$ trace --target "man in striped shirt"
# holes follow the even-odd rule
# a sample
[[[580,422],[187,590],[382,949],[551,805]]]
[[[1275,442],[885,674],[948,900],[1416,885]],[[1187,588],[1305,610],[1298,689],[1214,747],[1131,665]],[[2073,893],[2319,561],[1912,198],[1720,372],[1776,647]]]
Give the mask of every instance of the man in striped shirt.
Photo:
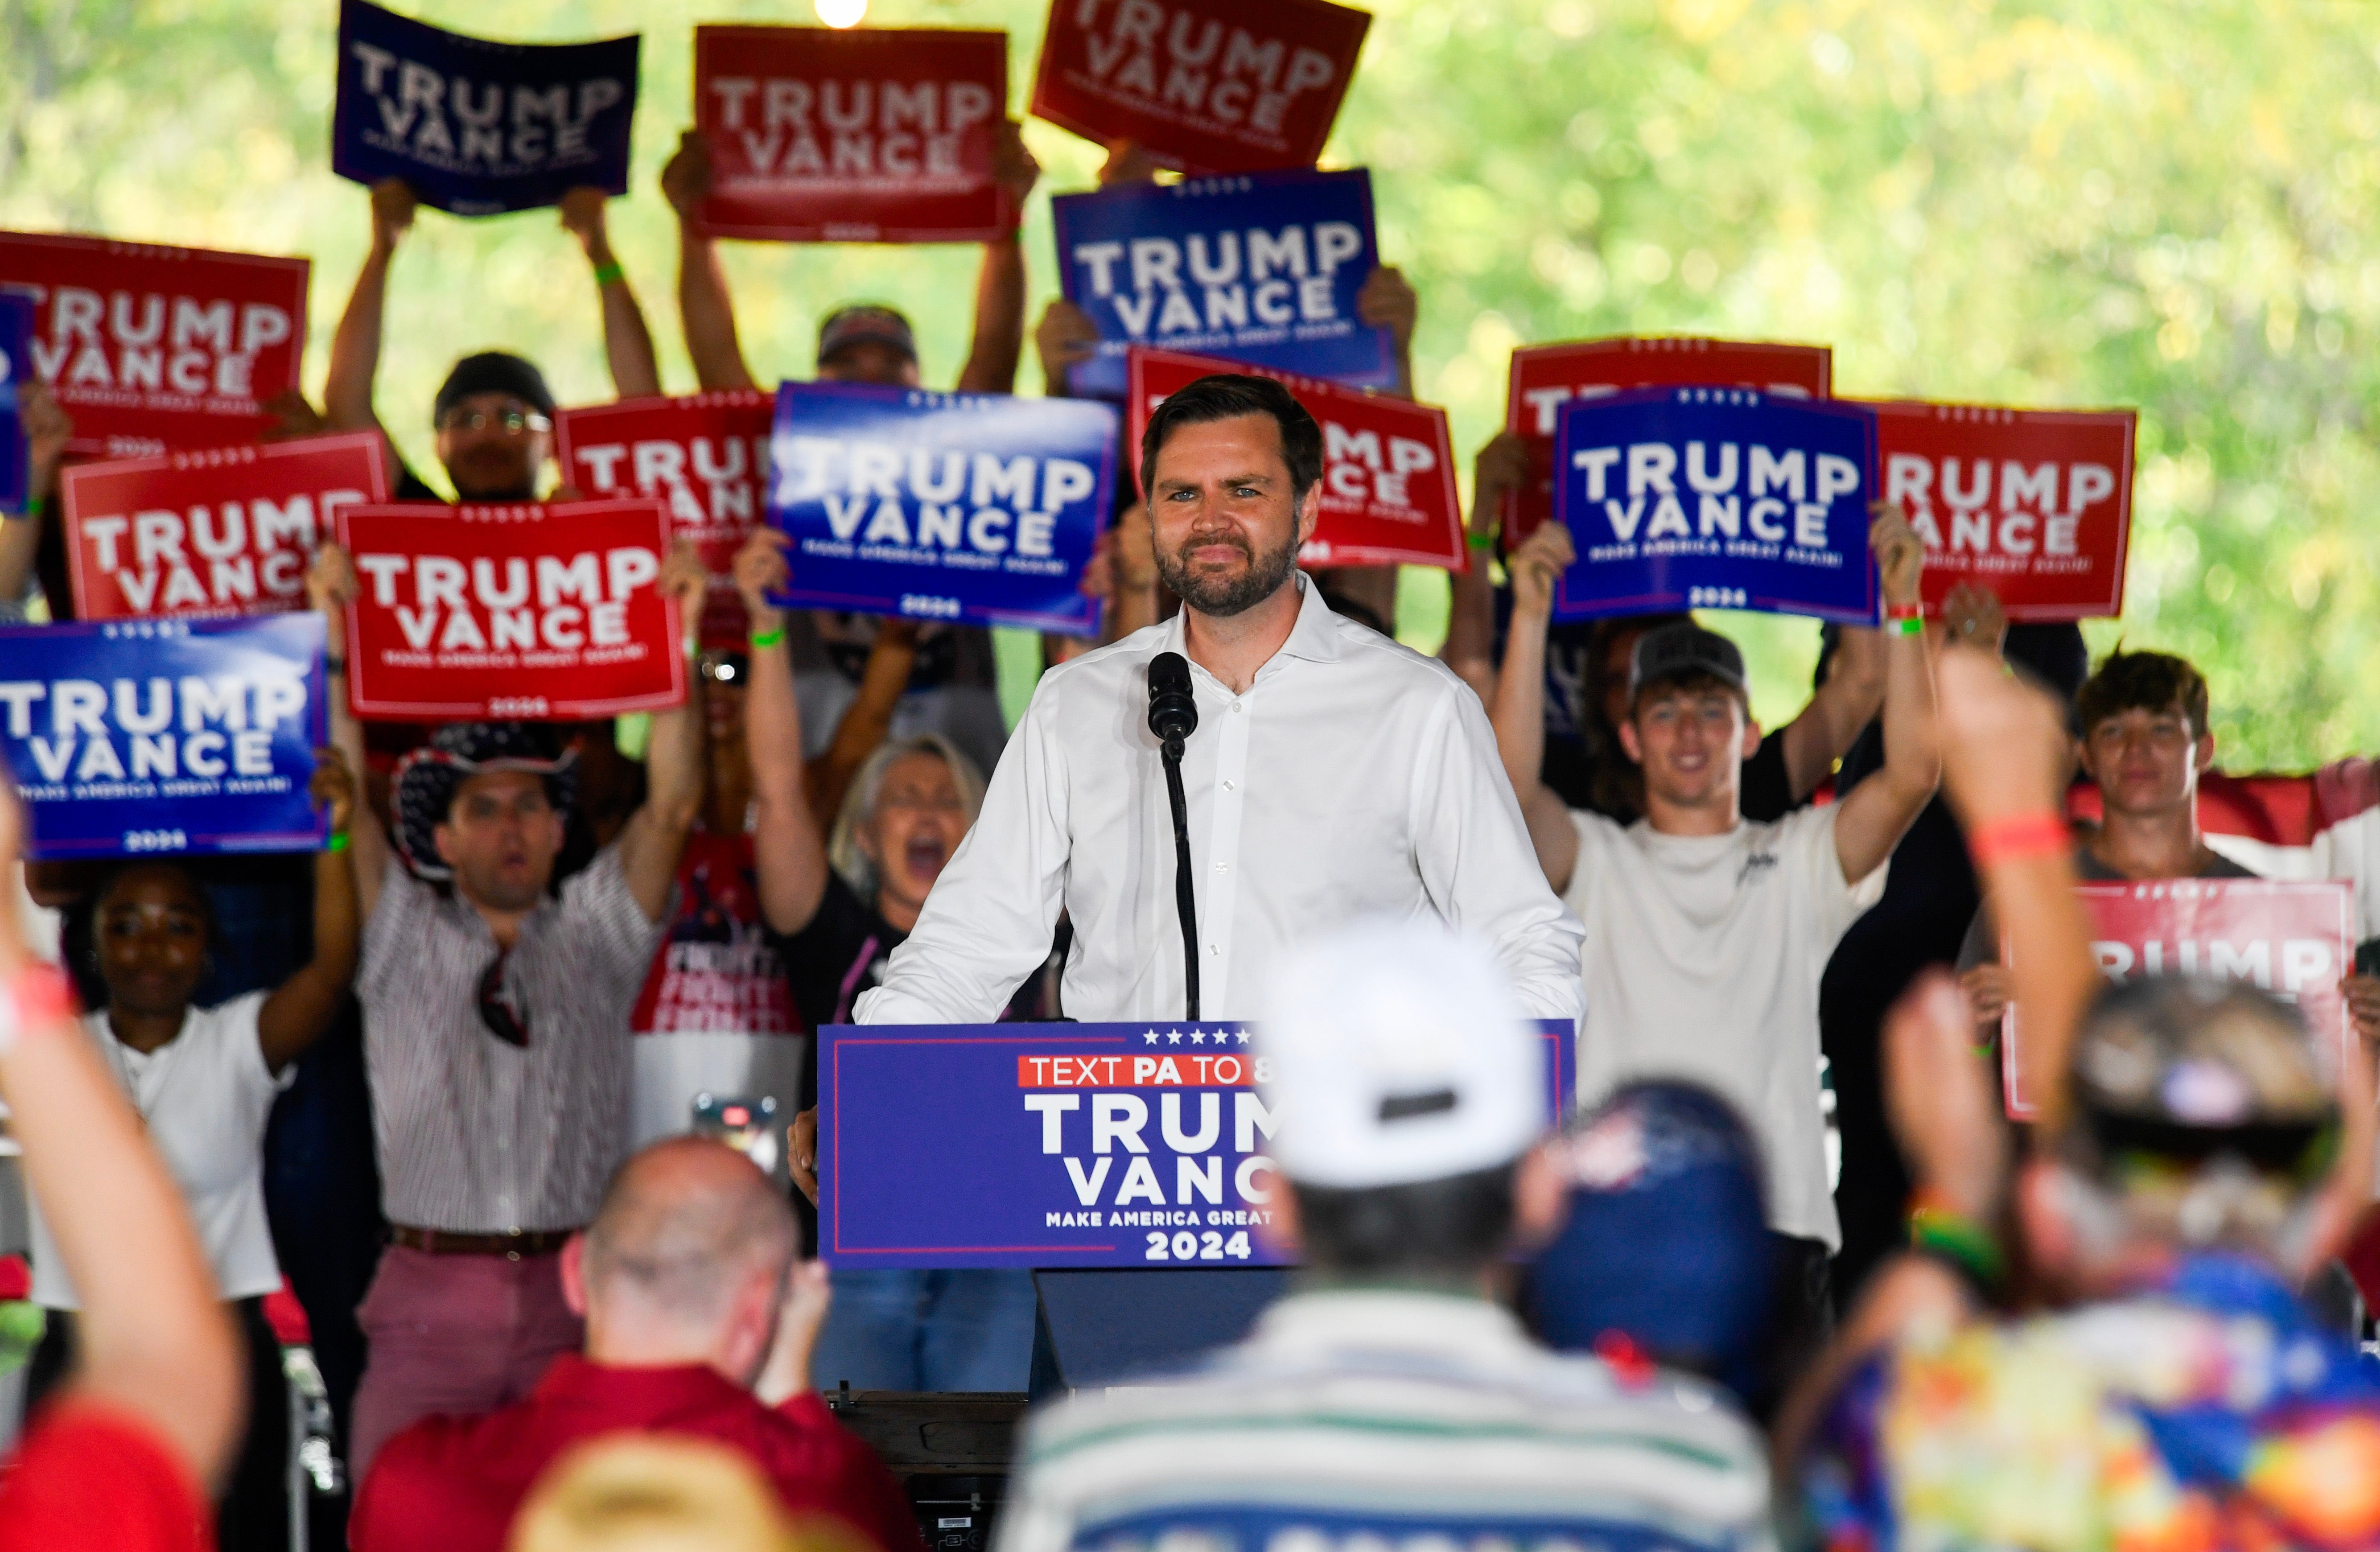
[[[363,1012],[378,1159],[391,1243],[357,1316],[371,1349],[354,1404],[349,1466],[360,1483],[380,1444],[425,1414],[485,1413],[525,1397],[555,1355],[579,1348],[582,1328],[564,1299],[558,1262],[564,1243],[591,1219],[608,1176],[627,1152],[631,1012],[665,921],[681,849],[701,800],[698,717],[684,705],[653,717],[645,803],[586,867],[554,886],[575,770],[549,727],[516,723],[450,724],[405,760],[391,792],[396,846],[374,821],[358,823],[351,837],[365,930],[356,989]],[[319,549],[309,588],[328,624],[334,741],[361,770],[364,741],[343,690],[344,611],[357,586],[352,564],[336,544]],[[705,575],[689,547],[666,559],[657,583],[692,634],[700,613]]]
[[[1301,1247],[1305,1270],[1295,1291],[1262,1316],[1250,1339],[1176,1377],[1070,1398],[1034,1419],[997,1552],[1363,1552],[1394,1546],[1458,1552],[1771,1547],[1766,1462],[1758,1438],[1716,1388],[1642,1364],[1621,1366],[1547,1352],[1491,1298],[1508,1244],[1550,1228],[1562,1189],[1534,1144],[1546,1118],[1546,1081],[1537,1045],[1489,954],[1428,923],[1357,926],[1285,962],[1258,1027],[1258,1080],[1280,1120],[1269,1236]]]

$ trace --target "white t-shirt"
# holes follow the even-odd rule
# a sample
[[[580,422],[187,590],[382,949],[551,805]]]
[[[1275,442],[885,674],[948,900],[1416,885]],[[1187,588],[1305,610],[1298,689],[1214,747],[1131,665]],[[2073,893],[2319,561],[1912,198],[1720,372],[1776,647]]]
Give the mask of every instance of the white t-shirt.
[[[294,1063],[275,1078],[265,1066],[259,1040],[258,1015],[267,993],[256,990],[210,1009],[190,1009],[176,1038],[145,1055],[120,1043],[112,1035],[104,1008],[85,1015],[83,1025],[146,1123],[150,1136],[184,1195],[222,1296],[226,1302],[266,1294],[280,1287],[281,1278],[269,1233],[261,1180],[261,1145],[273,1098],[296,1077]],[[38,1209],[31,1214],[32,1298],[45,1307],[72,1310],[80,1307]]]
[[[1704,837],[1658,834],[1643,819],[1624,828],[1592,812],[1572,811],[1581,847],[1565,901],[1587,928],[1583,959],[1585,1011],[1578,1045],[1579,1097],[1586,1107],[1634,1079],[1673,1076],[1703,1084],[1730,1101],[1760,1135],[1767,1163],[1768,1222],[1779,1231],[1839,1246],[1841,1235],[1828,1181],[1819,1075],[1818,987],[1837,940],[1883,893],[1887,867],[1848,885],[1835,850],[1836,805],[1802,809],[1775,823],[1741,822],[1727,834]]]

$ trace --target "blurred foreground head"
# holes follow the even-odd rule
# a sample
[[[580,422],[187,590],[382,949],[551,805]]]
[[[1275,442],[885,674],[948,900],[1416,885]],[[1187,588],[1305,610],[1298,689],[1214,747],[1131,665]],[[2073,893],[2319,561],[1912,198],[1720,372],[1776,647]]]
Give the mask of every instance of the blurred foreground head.
[[[1538,1036],[1523,1020],[1500,968],[1485,948],[1429,921],[1378,921],[1355,925],[1307,943],[1278,964],[1257,1031],[1266,1103],[1281,1118],[1272,1153],[1289,1188],[1274,1196],[1281,1231],[1302,1247],[1304,1266],[1320,1277],[1474,1284],[1497,1262],[1520,1227],[1539,1227],[1559,1210],[1559,1192],[1540,1158],[1530,1173],[1525,1209],[1516,1212],[1516,1183],[1546,1122],[1546,1074]]]
[[[783,1511],[761,1473],[745,1455],[726,1446],[687,1438],[621,1436],[590,1443],[565,1456],[542,1479],[516,1519],[507,1552],[870,1552],[866,1544],[839,1523],[813,1517],[795,1522]]]
[[[1652,1080],[1628,1085],[1569,1125],[1548,1152],[1568,1201],[1561,1230],[1533,1264],[1526,1311],[1532,1328],[1549,1346],[1562,1352],[1594,1352],[1616,1337],[1658,1363],[1719,1380],[1748,1400],[1758,1386],[1769,1316],[1775,1252],[1767,1226],[1761,1158],[1752,1130],[1726,1101],[1697,1085]]]
[[[2162,976],[2118,987],[2103,995],[2085,1020],[2070,1061],[2072,1116],[2045,1161],[2030,1171],[2021,1206],[2034,1256],[2054,1278],[2087,1285],[2176,1253],[2218,1251],[2245,1255],[2301,1276],[2331,1253],[2370,1182],[2342,1178],[2339,1090],[2296,1008],[2248,985]]]

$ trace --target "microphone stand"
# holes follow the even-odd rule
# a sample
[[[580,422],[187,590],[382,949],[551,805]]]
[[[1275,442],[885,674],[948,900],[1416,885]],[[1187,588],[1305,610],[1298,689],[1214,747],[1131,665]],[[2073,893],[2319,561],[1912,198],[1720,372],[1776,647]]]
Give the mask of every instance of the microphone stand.
[[[1178,917],[1184,942],[1184,964],[1187,1022],[1197,1022],[1200,1016],[1200,980],[1195,900],[1195,881],[1187,828],[1186,805],[1180,766],[1184,752],[1184,739],[1175,735],[1162,741],[1161,755],[1167,783],[1176,853],[1175,890]]]

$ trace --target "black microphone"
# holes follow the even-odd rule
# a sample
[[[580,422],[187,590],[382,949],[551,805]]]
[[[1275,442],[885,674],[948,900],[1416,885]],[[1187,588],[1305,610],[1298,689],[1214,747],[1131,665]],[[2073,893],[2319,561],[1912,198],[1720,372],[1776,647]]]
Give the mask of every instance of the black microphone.
[[[1197,715],[1188,662],[1181,653],[1168,651],[1156,655],[1148,665],[1148,685],[1149,700],[1148,722],[1150,732],[1165,745],[1170,758],[1180,758],[1182,744],[1197,726]]]
[[[1167,651],[1151,658],[1148,669],[1148,726],[1160,742],[1176,849],[1175,903],[1184,941],[1186,1020],[1196,1023],[1200,1017],[1199,966],[1196,922],[1195,882],[1187,830],[1186,805],[1180,769],[1185,738],[1196,729],[1197,716],[1189,666],[1182,653]]]

